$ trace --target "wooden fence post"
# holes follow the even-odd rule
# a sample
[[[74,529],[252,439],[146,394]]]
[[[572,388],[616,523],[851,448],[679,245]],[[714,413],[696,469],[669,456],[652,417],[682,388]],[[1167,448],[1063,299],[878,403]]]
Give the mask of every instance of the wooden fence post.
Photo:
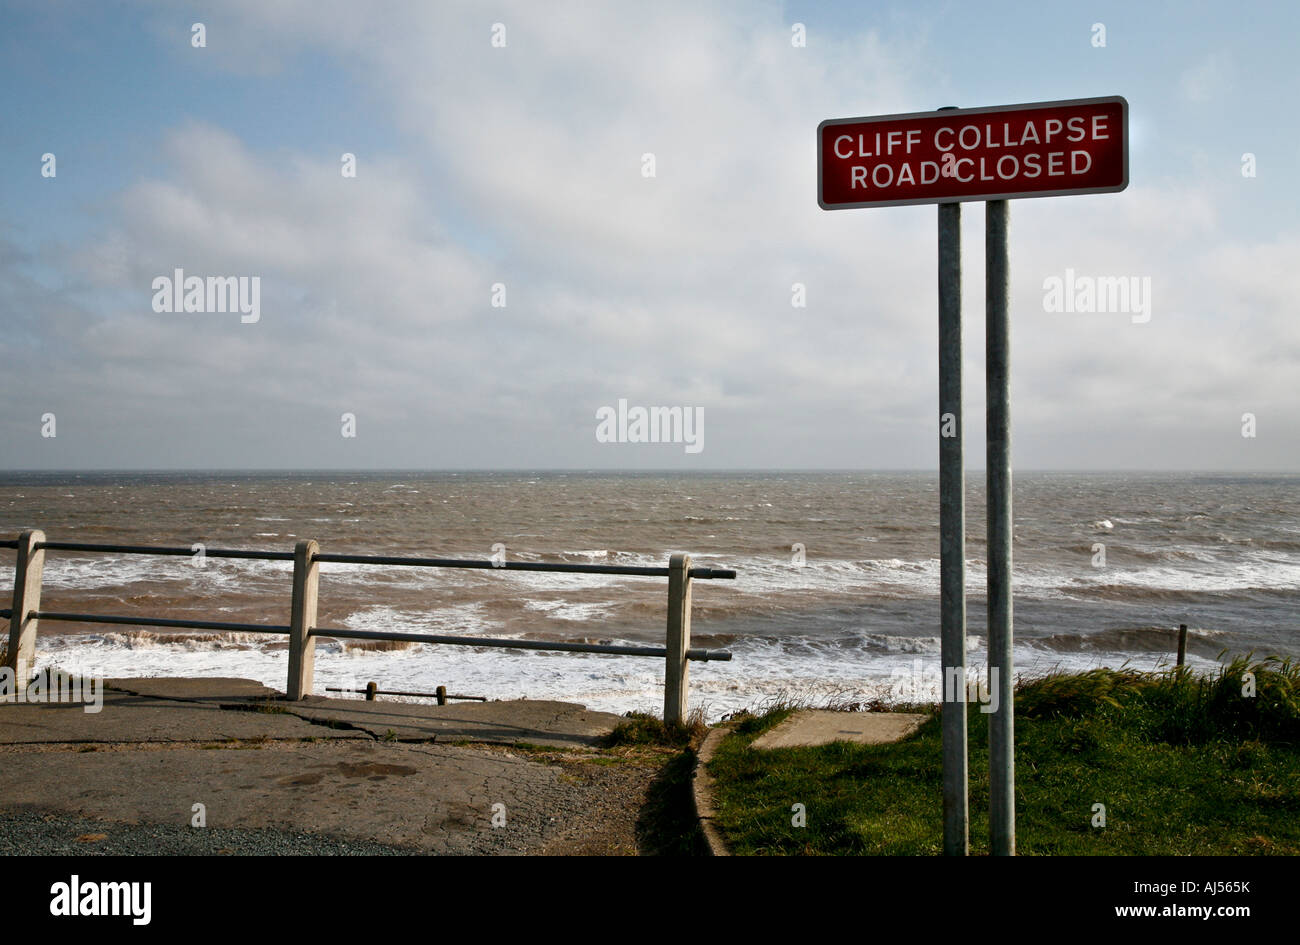
[[[690,555],[676,554],[670,557],[669,572],[664,718],[665,724],[684,724],[688,710],[688,661],[685,654],[690,647],[691,594]]]
[[[317,618],[319,564],[315,560],[319,545],[312,539],[297,542],[295,547],[289,643],[287,696],[291,700],[300,700],[311,694],[313,688],[315,644],[312,634]]]
[[[35,547],[46,540],[43,530],[23,530],[18,539],[6,666],[14,670],[16,684],[26,686],[34,663],[38,621],[34,615],[40,608],[44,555],[44,550]]]

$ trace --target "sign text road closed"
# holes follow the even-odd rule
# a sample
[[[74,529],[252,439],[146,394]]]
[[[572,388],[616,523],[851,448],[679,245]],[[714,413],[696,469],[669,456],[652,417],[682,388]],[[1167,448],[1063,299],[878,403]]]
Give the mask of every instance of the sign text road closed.
[[[1128,185],[1128,107],[1125,98],[1113,97],[831,120],[818,126],[818,198],[822,209],[832,209],[1116,192]]]

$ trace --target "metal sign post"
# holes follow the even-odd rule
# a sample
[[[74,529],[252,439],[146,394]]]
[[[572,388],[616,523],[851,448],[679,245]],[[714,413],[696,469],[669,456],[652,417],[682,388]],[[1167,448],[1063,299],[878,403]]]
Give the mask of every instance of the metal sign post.
[[[1015,854],[1013,641],[1012,630],[1012,492],[1010,427],[1008,201],[999,200],[986,202],[986,406],[988,674],[989,696],[995,707],[989,718],[990,814],[991,852],[995,855]]]
[[[953,202],[938,205],[939,421],[940,560],[941,588],[941,658],[944,854],[966,856],[969,844],[968,810],[965,574],[964,547],[964,476],[962,438],[961,205]]]
[[[988,698],[994,703],[989,725],[991,853],[1011,856],[1015,851],[1014,759],[1014,676],[1012,614],[1012,490],[1010,450],[1008,199],[1119,192],[1128,186],[1128,103],[1121,97],[1112,97],[831,120],[818,125],[818,204],[826,210],[938,203],[939,420],[943,807],[944,853],[965,856],[969,847],[963,465],[960,201],[986,201],[986,328],[988,556]]]

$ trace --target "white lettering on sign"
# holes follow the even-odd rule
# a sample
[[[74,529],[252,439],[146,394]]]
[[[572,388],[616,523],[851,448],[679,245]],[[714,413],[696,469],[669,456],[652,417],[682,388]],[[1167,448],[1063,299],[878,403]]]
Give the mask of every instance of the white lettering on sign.
[[[942,152],[1021,147],[1030,144],[1050,144],[1056,141],[1080,142],[1107,139],[1105,116],[1094,116],[1089,130],[1082,115],[1065,121],[1046,119],[1041,134],[1035,121],[1028,122],[1017,137],[1011,135],[1009,122],[1003,122],[999,128],[989,123],[941,127],[934,132],[933,141],[935,148]],[[970,158],[958,159],[951,175],[962,182],[977,179],[983,181],[1014,180],[1022,176],[1036,179],[1042,172],[1045,161],[1047,176],[1064,176],[1067,159],[1070,174],[1080,175],[1091,169],[1093,156],[1086,150],[1071,149],[1000,156],[995,162],[983,157],[978,159],[978,165]],[[851,187],[868,188],[868,180],[878,188],[917,182],[934,183],[940,169],[935,162],[920,161],[915,170],[910,162],[852,166],[850,170]],[[905,132],[894,131],[876,135],[869,141],[867,135],[840,135],[835,140],[834,151],[837,158],[891,156],[905,140],[903,153],[909,155],[922,134],[916,128]],[[971,173],[963,173],[959,168],[964,163],[972,167]]]
[[[919,130],[911,129],[906,132],[905,143],[903,134],[893,130],[882,137],[878,132],[872,140],[866,135],[858,135],[856,139],[856,153],[853,149],[854,135],[841,135],[835,139],[834,148],[837,157],[844,159],[856,156],[865,157],[882,154],[891,155],[901,146],[905,146],[905,153],[910,153],[920,140],[921,134]],[[850,147],[846,150],[841,150],[841,144],[847,141]],[[868,143],[874,150],[868,151]]]
[[[1085,129],[1085,119],[1077,115],[1064,123],[1056,119],[1046,119],[1040,136],[1037,122],[1027,122],[1018,136],[1011,133],[1011,122],[1003,122],[999,128],[991,123],[963,125],[959,130],[946,125],[934,131],[933,142],[938,151],[950,151],[956,146],[968,151],[983,148],[1000,148],[1023,147],[1029,144],[1051,144],[1055,139],[1062,138],[1074,143],[1082,142],[1090,137],[1094,140],[1103,140],[1109,137],[1104,133],[1106,116],[1093,116],[1091,133]],[[853,155],[836,151],[839,158],[846,158]],[[915,134],[919,136],[919,132],[909,131],[909,136]],[[852,139],[847,135],[841,135],[842,139]]]
[[[1049,176],[1064,176],[1068,172],[1064,169],[1068,154],[1069,174],[1076,175],[1086,173],[1092,167],[1092,157],[1088,151],[1061,151],[1044,154],[1033,152],[1022,156],[1004,155],[993,161],[987,158],[959,158],[952,162],[943,173],[935,161],[919,161],[914,171],[911,163],[905,162],[897,166],[885,163],[870,165],[854,165],[850,172],[851,187],[868,189],[868,180],[877,188],[886,188],[897,185],[918,183],[930,184],[935,182],[941,174],[952,177],[964,183],[974,180],[987,181],[1013,181],[1023,177],[1033,179],[1045,173]],[[1046,158],[1046,170],[1043,163]]]
[[[1113,192],[1127,187],[1127,103],[1120,97],[993,108],[945,111],[824,122],[819,128],[819,201],[824,208],[981,199],[1072,193]]]

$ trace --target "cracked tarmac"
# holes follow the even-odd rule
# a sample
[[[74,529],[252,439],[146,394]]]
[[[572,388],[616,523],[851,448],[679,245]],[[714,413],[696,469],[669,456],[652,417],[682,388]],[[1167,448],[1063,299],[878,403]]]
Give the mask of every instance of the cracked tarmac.
[[[564,703],[517,701],[444,706],[311,698],[295,704],[249,680],[109,680],[102,712],[88,715],[80,705],[0,705],[0,834],[40,813],[116,825],[191,825],[200,804],[207,827],[217,830],[300,832],[427,853],[628,852],[630,827],[617,837],[608,833],[612,793],[645,791],[654,766],[590,764],[592,745],[620,719]],[[30,843],[40,847],[41,831],[26,830]],[[545,752],[514,747],[522,743],[546,748]]]

